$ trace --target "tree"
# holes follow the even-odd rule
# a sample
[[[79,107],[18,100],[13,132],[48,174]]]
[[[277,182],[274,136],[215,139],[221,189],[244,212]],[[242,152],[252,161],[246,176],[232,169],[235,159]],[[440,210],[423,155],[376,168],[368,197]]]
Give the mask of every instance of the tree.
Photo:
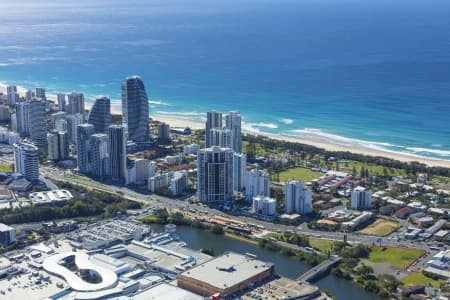
[[[224,233],[224,229],[221,225],[215,224],[212,228],[212,232],[215,234],[219,235],[223,235]]]

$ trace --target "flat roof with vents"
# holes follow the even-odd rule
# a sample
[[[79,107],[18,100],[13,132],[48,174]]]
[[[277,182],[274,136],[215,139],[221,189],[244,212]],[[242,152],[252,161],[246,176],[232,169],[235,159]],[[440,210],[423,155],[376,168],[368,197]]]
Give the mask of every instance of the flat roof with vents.
[[[238,285],[265,272],[269,271],[269,276],[272,272],[274,264],[258,260],[250,256],[231,252],[227,252],[222,255],[204,263],[199,265],[196,267],[182,273],[180,277],[190,278],[208,284],[209,286],[216,287],[219,289],[226,289],[233,286]]]

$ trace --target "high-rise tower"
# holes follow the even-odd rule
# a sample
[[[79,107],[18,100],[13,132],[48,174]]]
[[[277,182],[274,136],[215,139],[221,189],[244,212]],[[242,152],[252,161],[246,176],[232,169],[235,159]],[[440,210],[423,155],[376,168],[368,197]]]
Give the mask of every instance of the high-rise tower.
[[[143,143],[148,141],[149,137],[149,108],[147,94],[145,90],[144,84],[141,78],[137,76],[127,77],[127,79],[122,85],[122,105],[123,125],[125,126],[127,133],[127,138],[132,141],[138,143]]]
[[[88,123],[93,125],[95,133],[108,133],[108,128],[111,124],[111,120],[110,99],[107,97],[101,97],[96,99],[90,111],[88,118]]]

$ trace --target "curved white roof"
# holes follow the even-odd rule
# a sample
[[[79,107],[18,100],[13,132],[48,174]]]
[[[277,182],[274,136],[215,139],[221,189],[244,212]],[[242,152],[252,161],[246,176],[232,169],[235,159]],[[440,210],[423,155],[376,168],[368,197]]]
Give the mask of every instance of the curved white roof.
[[[109,288],[116,284],[118,278],[116,274],[110,270],[92,263],[89,259],[89,255],[81,252],[65,252],[67,253],[56,254],[46,259],[43,264],[43,268],[48,272],[64,278],[72,289],[79,291],[97,291]],[[75,265],[80,269],[88,269],[96,272],[102,277],[102,281],[98,283],[90,283],[85,281],[74,273],[62,265],[58,264],[61,260],[74,255],[75,259]]]

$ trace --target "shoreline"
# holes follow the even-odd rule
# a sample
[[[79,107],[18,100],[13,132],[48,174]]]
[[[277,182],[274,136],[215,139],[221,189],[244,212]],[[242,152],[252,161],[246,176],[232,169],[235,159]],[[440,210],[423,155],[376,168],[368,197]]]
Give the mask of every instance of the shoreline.
[[[352,143],[343,144],[338,141],[333,142],[333,139],[326,136],[321,136],[310,132],[306,137],[296,137],[245,129],[243,125],[243,134],[245,134],[257,136],[257,135],[280,141],[305,144],[330,151],[340,151],[377,157],[383,157],[405,162],[417,162],[422,163],[430,167],[443,167],[450,168],[450,160],[446,160],[437,158],[431,158],[423,156],[384,149],[374,149],[360,144]],[[169,116],[157,116],[151,115],[150,117],[155,120],[167,123],[173,127],[190,127],[193,129],[204,129],[204,124],[198,121],[186,118]],[[121,107],[116,104],[111,104],[111,114],[121,114]],[[52,101],[56,102],[56,95],[48,92],[47,98]],[[21,86],[17,86],[19,94],[23,95],[27,89]],[[89,110],[93,103],[85,101],[85,108]],[[0,81],[0,90],[6,90],[6,84]]]
[[[379,150],[357,145],[347,146],[335,144],[322,137],[318,138],[309,137],[311,138],[290,137],[274,134],[262,132],[255,132],[247,130],[243,130],[243,134],[258,135],[270,138],[275,140],[288,142],[305,144],[324,149],[328,151],[340,151],[366,155],[384,157],[405,162],[411,162],[415,161],[426,165],[430,167],[443,167],[450,168],[450,161],[423,157],[410,154],[405,154],[393,151],[385,150]],[[204,124],[191,120],[187,119],[163,116],[152,116],[152,119],[162,122],[168,123],[171,127],[190,127],[193,129],[204,129]]]

